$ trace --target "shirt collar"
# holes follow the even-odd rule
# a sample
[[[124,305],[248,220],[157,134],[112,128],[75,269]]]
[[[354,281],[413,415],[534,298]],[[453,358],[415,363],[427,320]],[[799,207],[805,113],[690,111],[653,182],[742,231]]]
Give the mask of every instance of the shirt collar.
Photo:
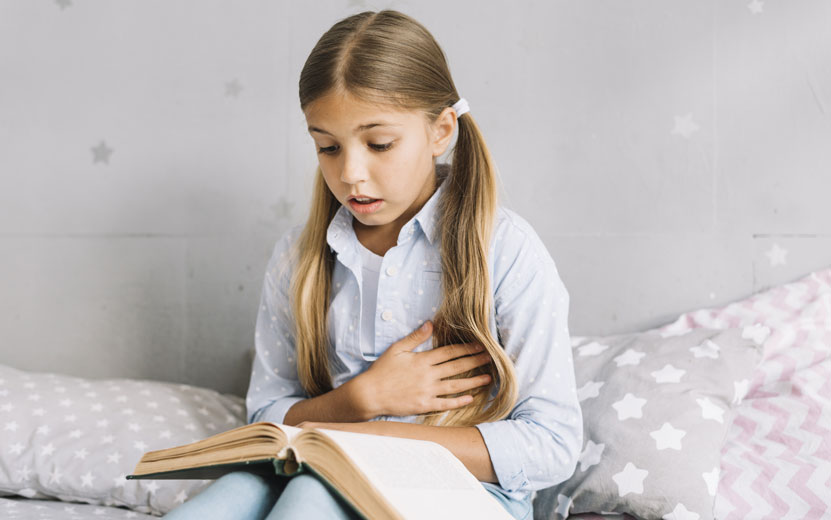
[[[425,235],[428,241],[433,244],[433,233],[437,226],[439,216],[438,211],[439,201],[446,179],[439,178],[436,182],[441,182],[435,191],[418,212],[402,228],[399,233],[397,243],[401,244],[415,234],[418,225]],[[347,250],[348,245],[353,245],[348,250],[357,250],[357,238],[352,227],[354,216],[345,206],[341,205],[329,225],[327,231],[327,241],[331,249],[339,254]]]

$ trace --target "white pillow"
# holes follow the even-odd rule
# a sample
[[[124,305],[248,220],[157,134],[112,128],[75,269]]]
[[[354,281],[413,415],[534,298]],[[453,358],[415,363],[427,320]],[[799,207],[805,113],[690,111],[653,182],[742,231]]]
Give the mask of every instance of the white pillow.
[[[189,443],[245,424],[244,398],[194,386],[135,379],[94,380],[49,373],[26,372],[0,364],[0,495],[19,495],[30,498],[48,498],[111,506],[125,506],[138,512],[163,515],[208,486],[212,480],[126,480],[144,452]]]

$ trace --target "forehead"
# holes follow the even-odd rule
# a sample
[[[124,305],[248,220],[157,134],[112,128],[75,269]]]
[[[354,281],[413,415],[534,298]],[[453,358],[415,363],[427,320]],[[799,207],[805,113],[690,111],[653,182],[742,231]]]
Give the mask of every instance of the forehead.
[[[358,98],[348,93],[338,92],[329,94],[318,99],[308,105],[304,113],[310,131],[319,130],[336,135],[359,133],[368,129],[378,127],[384,128],[389,127],[403,129],[423,128],[427,122],[425,115],[418,111],[412,110],[407,110],[388,104],[370,102]]]

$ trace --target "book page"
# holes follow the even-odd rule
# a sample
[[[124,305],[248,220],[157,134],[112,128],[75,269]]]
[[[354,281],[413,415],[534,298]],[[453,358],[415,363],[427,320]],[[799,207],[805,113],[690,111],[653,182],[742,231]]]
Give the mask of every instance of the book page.
[[[272,424],[276,426],[285,433],[288,439],[288,444],[291,444],[291,440],[298,434],[303,430],[296,427],[278,423],[270,422],[268,423]]]
[[[476,478],[453,453],[440,444],[428,441],[323,429],[317,428],[342,447],[359,468],[405,518],[455,518],[508,519],[512,518],[503,507],[481,484]]]

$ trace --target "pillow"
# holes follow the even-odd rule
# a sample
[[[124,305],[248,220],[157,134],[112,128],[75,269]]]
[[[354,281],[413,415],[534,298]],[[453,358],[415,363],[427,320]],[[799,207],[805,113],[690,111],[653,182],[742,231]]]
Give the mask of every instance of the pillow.
[[[144,380],[122,379],[96,380],[46,373],[25,372],[0,364],[0,494],[74,501],[111,506],[124,506],[139,512],[162,515],[207,487],[213,480],[127,480],[141,456],[148,451],[186,444],[245,424],[243,398],[193,386]]]
[[[538,491],[534,503],[535,519],[564,518],[570,513],[626,513],[639,518],[713,519],[713,505],[719,474],[720,449],[729,426],[732,406],[743,398],[758,359],[762,331],[748,328],[724,330],[697,329],[678,336],[664,337],[655,330],[640,333],[603,337],[573,337],[575,374],[584,420],[584,445],[574,476],[559,485]]]
[[[763,361],[750,384],[746,398],[736,410],[736,415],[722,450],[721,477],[715,503],[715,516],[729,520],[747,518],[818,518],[825,517],[831,509],[831,428],[831,336],[831,267],[807,275],[794,282],[780,285],[720,308],[696,310],[682,315],[674,322],[659,329],[663,335],[684,334],[694,328],[723,328],[745,326],[770,329],[770,334],[763,346]]]

